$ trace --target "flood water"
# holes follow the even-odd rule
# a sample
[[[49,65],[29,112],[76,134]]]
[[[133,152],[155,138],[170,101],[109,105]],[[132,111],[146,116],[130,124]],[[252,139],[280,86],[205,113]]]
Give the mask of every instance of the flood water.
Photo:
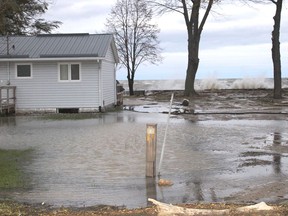
[[[0,149],[33,149],[33,156],[28,164],[24,168],[24,172],[30,176],[29,189],[18,191],[13,191],[5,196],[21,202],[38,203],[44,202],[54,206],[72,206],[79,207],[103,204],[120,206],[124,205],[129,208],[146,206],[148,197],[169,203],[186,203],[198,201],[222,201],[227,197],[251,187],[268,182],[281,181],[287,179],[288,171],[288,122],[279,120],[252,120],[206,121],[194,122],[172,117],[169,126],[167,140],[161,172],[161,177],[173,181],[174,185],[170,187],[158,187],[153,179],[145,179],[146,123],[156,123],[158,131],[157,158],[159,160],[168,115],[156,113],[140,113],[123,111],[104,114],[98,118],[94,118],[78,120],[48,120],[40,117],[24,116],[0,118]]]

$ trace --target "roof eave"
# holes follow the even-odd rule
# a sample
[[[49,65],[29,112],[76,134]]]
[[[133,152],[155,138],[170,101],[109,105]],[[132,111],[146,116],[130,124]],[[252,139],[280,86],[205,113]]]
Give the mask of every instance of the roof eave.
[[[114,36],[112,38],[112,48],[114,56],[116,63],[117,64],[121,63],[120,62],[119,56],[115,41]]]
[[[60,58],[0,58],[0,62],[22,62],[43,61],[75,61],[81,61],[98,60],[103,60],[106,58],[102,57],[72,57],[74,58],[68,57],[64,57]]]

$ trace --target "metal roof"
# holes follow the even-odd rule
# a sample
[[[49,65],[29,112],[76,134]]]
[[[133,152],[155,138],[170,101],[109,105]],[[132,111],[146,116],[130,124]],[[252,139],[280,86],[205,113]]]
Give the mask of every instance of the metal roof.
[[[114,41],[112,34],[83,34],[48,34],[33,36],[8,36],[10,37],[2,36],[0,38],[0,59],[7,58],[27,58],[31,59],[56,58],[64,58],[87,57],[93,57],[104,58],[105,57],[109,47],[112,43],[113,48],[116,59],[116,62],[118,62],[118,57]]]

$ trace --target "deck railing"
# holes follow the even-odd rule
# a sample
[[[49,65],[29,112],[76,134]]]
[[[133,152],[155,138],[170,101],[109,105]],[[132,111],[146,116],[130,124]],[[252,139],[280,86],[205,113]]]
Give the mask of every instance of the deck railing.
[[[123,105],[123,96],[124,92],[120,92],[118,93],[117,94],[117,106],[119,106]]]
[[[122,84],[118,84],[116,85],[117,93],[117,106],[119,106],[123,105],[123,101],[124,89]]]
[[[16,86],[0,86],[0,114],[6,114],[15,113],[16,95]]]

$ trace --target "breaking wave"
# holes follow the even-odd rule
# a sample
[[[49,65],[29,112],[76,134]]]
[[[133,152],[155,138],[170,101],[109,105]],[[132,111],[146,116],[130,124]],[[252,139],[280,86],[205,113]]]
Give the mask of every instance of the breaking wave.
[[[195,82],[195,90],[205,90],[226,89],[272,89],[274,85],[272,78],[267,78],[261,77],[253,78],[231,79],[219,79],[212,77],[211,78],[201,79],[197,79]],[[183,90],[185,86],[185,80],[134,80],[134,90]],[[282,87],[287,89],[288,85],[288,78],[282,78]],[[120,81],[120,82],[124,87],[127,92],[128,90],[128,85],[126,80]]]

